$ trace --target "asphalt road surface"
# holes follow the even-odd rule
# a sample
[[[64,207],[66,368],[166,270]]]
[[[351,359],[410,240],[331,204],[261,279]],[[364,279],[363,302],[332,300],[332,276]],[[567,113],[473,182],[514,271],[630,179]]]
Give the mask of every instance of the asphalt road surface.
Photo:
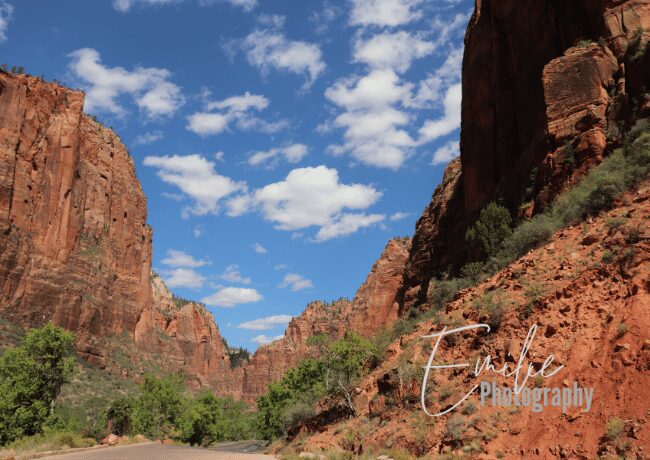
[[[58,455],[44,458],[48,460],[143,460],[151,459],[156,460],[271,460],[277,458],[273,456],[250,452],[258,448],[256,443],[242,442],[221,445],[211,449],[205,449],[180,446],[156,444],[144,444],[129,446],[118,446],[77,453]]]

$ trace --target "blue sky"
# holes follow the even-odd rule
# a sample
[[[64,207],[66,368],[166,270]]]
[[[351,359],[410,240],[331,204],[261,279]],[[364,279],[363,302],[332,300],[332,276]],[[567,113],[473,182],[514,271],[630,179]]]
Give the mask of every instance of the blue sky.
[[[117,132],[129,148],[148,199],[148,219],[154,230],[154,269],[164,277],[177,295],[206,302],[228,342],[251,349],[282,334],[289,317],[298,315],[309,301],[352,297],[391,236],[412,235],[416,221],[441,178],[445,164],[459,152],[461,42],[472,7],[471,0],[63,0],[0,0],[0,62],[24,66],[29,73],[88,91],[85,109]]]

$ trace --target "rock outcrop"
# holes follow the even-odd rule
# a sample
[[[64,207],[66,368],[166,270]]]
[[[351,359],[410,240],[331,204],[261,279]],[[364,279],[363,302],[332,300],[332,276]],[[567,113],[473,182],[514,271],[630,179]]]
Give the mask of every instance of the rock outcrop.
[[[578,180],[612,148],[621,142],[621,134],[638,117],[650,114],[650,99],[646,89],[650,87],[650,3],[646,0],[587,0],[564,2],[529,0],[478,0],[465,37],[460,168],[453,164],[448,169],[443,186],[439,187],[417,225],[402,294],[402,309],[406,310],[424,300],[430,279],[436,274],[462,264],[465,260],[464,231],[487,203],[494,200],[500,201],[516,215],[529,216],[543,209],[564,189]]]
[[[458,457],[470,452],[480,452],[480,458],[645,458],[650,440],[650,426],[647,415],[650,385],[650,232],[645,224],[650,220],[650,181],[646,181],[637,192],[627,193],[618,200],[614,208],[589,221],[560,230],[546,243],[475,287],[464,290],[433,319],[420,322],[414,331],[391,343],[385,360],[357,385],[354,396],[356,416],[325,417],[293,429],[293,447],[300,451],[345,450],[352,452],[407,451],[415,458],[430,456]],[[515,368],[531,325],[538,326],[523,361],[518,383],[539,391],[572,388],[575,384],[593,390],[593,402],[588,412],[585,403],[565,409],[552,405],[551,392],[541,413],[526,405],[493,406],[491,396],[482,401],[478,389],[450,413],[436,418],[427,416],[420,407],[423,372],[436,340],[421,338],[447,327],[484,323],[488,315],[476,307],[478,299],[494,299],[505,307],[497,325],[490,333],[472,330],[458,333],[441,341],[434,363],[469,363],[470,368],[432,369],[425,392],[428,410],[434,415],[460,401],[475,384],[486,381],[513,388],[515,375],[505,377],[485,368],[478,377],[473,374],[477,359],[490,358],[490,365],[499,370],[506,363],[510,372]],[[523,379],[529,364],[538,370],[550,354],[554,357],[544,379],[534,377],[524,384]],[[613,229],[609,221],[626,216],[625,225]],[[619,431],[607,428],[614,422],[619,423]],[[532,289],[538,293],[531,307]],[[604,256],[615,252],[615,261]],[[550,375],[559,366],[565,367]]]
[[[34,327],[50,321],[76,333],[76,352],[90,362],[136,378],[146,371],[185,371],[193,387],[216,386],[230,369],[229,358],[212,316],[197,304],[177,304],[159,279],[151,274],[151,229],[146,223],[146,199],[136,175],[132,158],[116,134],[83,113],[84,94],[28,76],[21,76],[0,72],[0,313],[3,318],[26,327]]]
[[[355,331],[365,336],[370,336],[382,328],[388,326],[397,319],[399,307],[397,298],[411,241],[403,239],[395,239],[390,241],[373,267],[365,282],[358,290],[353,300],[340,299],[331,303],[315,302],[309,304],[304,312],[289,323],[283,338],[259,348],[248,363],[243,366],[242,390],[240,395],[246,402],[253,403],[258,396],[266,393],[268,384],[281,378],[284,373],[308,355],[310,351],[306,341],[312,335],[325,334],[334,339],[342,337],[346,331]]]

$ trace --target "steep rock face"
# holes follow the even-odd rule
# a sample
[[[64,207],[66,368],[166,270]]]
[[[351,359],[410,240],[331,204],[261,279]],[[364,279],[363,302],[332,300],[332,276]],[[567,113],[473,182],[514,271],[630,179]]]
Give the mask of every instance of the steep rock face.
[[[422,321],[414,331],[391,344],[384,362],[361,382],[355,391],[356,417],[322,418],[320,423],[307,423],[294,431],[296,447],[301,450],[340,449],[356,452],[378,451],[387,448],[408,450],[414,456],[462,456],[469,445],[484,458],[584,458],[609,457],[644,458],[650,439],[650,425],[646,419],[650,394],[650,309],[650,233],[644,224],[650,219],[650,184],[647,180],[638,191],[624,195],[613,209],[587,222],[558,231],[547,244],[533,251],[478,285],[463,291],[443,309],[435,320]],[[538,328],[523,361],[520,383],[529,364],[538,369],[550,354],[555,356],[546,376],[558,366],[565,366],[554,375],[524,385],[548,389],[573,387],[575,381],[579,386],[593,389],[593,404],[587,413],[583,407],[570,407],[565,411],[548,403],[540,414],[529,407],[493,406],[489,397],[482,403],[478,390],[452,412],[437,418],[427,417],[421,409],[422,368],[430,357],[435,341],[421,337],[441,330],[443,326],[478,324],[485,321],[487,315],[476,310],[476,299],[495,294],[508,303],[497,328],[489,332],[464,331],[442,341],[435,357],[437,363],[469,363],[469,369],[432,369],[425,393],[428,410],[435,414],[462,400],[474,385],[485,380],[512,388],[514,376],[504,377],[486,369],[477,377],[474,373],[475,361],[489,355],[496,370],[507,363],[509,372],[515,367],[530,328],[534,323]],[[541,287],[540,298],[528,312],[526,291],[531,284]],[[624,427],[618,436],[606,436],[607,421],[620,418]],[[612,251],[620,254],[627,249],[627,255],[609,263],[601,256]],[[623,216],[627,218],[625,226],[612,229],[607,220]],[[632,240],[628,237],[642,227],[643,234]]]
[[[309,354],[308,337],[319,334],[325,334],[333,338],[341,338],[349,329],[368,337],[397,319],[399,306],[397,299],[410,244],[408,240],[395,239],[390,241],[373,267],[365,282],[358,290],[353,300],[341,299],[330,304],[319,302],[312,302],[302,314],[291,320],[282,339],[260,347],[256,352],[249,363],[243,367],[241,398],[250,403],[266,392],[268,384],[281,378],[284,373]]]
[[[101,361],[101,350],[96,342],[96,337],[133,332],[143,309],[150,304],[149,274],[151,263],[151,230],[146,224],[146,199],[136,178],[132,159],[115,134],[82,114],[84,94],[26,76],[16,76],[0,73],[0,295],[0,311],[13,322],[32,326],[51,321],[77,333],[77,349],[91,360]]]
[[[446,173],[445,186],[439,188],[416,228],[401,299],[403,311],[423,301],[432,275],[464,262],[464,231],[489,201],[497,200],[508,206],[514,215],[529,216],[547,206],[558,193],[582,177],[586,171],[621,141],[620,134],[635,118],[650,113],[650,99],[646,90],[650,85],[650,51],[646,45],[650,36],[650,3],[646,0],[585,0],[566,2],[547,0],[478,0],[465,37],[460,168],[452,167]]]
[[[0,314],[10,321],[30,328],[50,321],[76,333],[76,351],[88,361],[137,379],[145,371],[184,371],[193,387],[226,385],[230,364],[222,339],[211,315],[197,304],[177,305],[160,279],[151,275],[151,230],[146,223],[146,199],[135,175],[133,160],[116,135],[83,113],[84,94],[28,76],[17,76],[0,72]]]

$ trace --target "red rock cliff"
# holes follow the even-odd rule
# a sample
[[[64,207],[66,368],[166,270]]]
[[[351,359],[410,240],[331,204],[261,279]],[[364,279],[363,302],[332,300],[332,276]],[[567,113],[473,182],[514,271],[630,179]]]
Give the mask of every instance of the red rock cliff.
[[[452,163],[448,168],[444,182],[435,192],[431,203],[417,224],[406,272],[401,301],[404,311],[424,299],[429,281],[437,273],[463,261],[465,229],[484,205],[493,200],[502,201],[515,214],[520,211],[529,215],[545,207],[559,192],[578,179],[620,141],[620,132],[637,117],[650,114],[650,53],[646,45],[650,36],[650,2],[646,0],[587,0],[565,1],[537,0],[477,0],[465,40],[460,164]]]
[[[368,337],[397,319],[399,306],[396,297],[400,287],[410,241],[394,239],[390,241],[373,267],[365,282],[358,290],[353,300],[341,299],[330,304],[319,302],[312,302],[302,314],[291,321],[286,329],[284,338],[260,347],[249,362],[242,369],[242,388],[240,396],[249,403],[254,402],[257,397],[266,393],[268,384],[281,378],[284,373],[308,355],[307,339],[312,335],[326,334],[333,338],[341,338],[349,329]]]
[[[193,386],[216,386],[231,367],[221,337],[212,317],[202,307],[192,304],[177,306],[160,281],[151,275],[151,230],[146,223],[146,198],[136,177],[132,158],[115,134],[83,113],[84,94],[33,77],[11,75],[0,71],[0,314],[11,321],[31,328],[50,321],[76,333],[76,347],[79,354],[91,362],[136,377],[146,370],[185,371]]]

